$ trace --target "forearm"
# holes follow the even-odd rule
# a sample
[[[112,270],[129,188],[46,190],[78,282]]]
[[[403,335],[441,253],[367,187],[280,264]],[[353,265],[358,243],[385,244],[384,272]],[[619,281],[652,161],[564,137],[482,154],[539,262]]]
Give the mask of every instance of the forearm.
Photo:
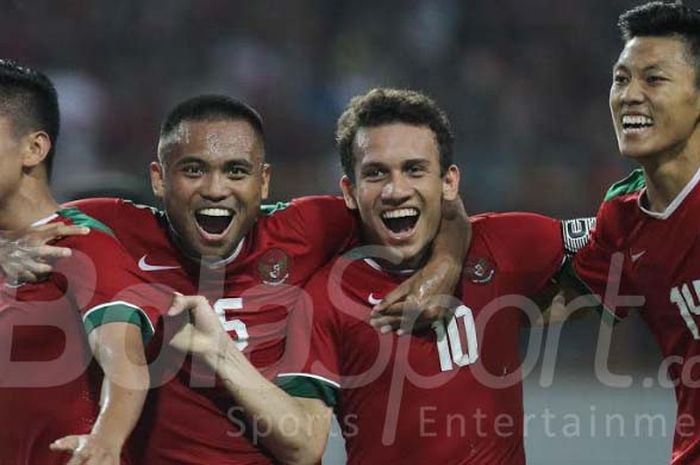
[[[213,366],[229,392],[243,410],[249,425],[265,433],[258,435],[263,446],[271,452],[280,462],[294,465],[319,463],[324,451],[330,425],[332,411],[322,401],[313,399],[300,399],[287,394],[263,376],[231,342],[217,353],[207,357],[208,363]],[[290,417],[295,420],[291,423],[294,427],[290,429]]]
[[[119,383],[113,382],[106,376],[103,382],[100,413],[90,433],[108,439],[110,443],[121,450],[129,435],[135,426],[141,413],[147,394],[147,389],[134,389],[122,387]],[[141,382],[148,380],[148,371],[135,375]]]
[[[92,429],[91,434],[100,436],[116,447],[121,448],[139,419],[149,389],[149,374],[139,327],[128,323],[110,323],[94,330],[91,336],[94,353],[105,374],[103,381],[99,415]]]
[[[445,260],[461,265],[465,258],[468,250],[471,238],[471,224],[462,201],[460,197],[451,201],[444,201],[442,209],[442,218],[439,231],[433,243],[433,252],[430,262],[437,262]]]

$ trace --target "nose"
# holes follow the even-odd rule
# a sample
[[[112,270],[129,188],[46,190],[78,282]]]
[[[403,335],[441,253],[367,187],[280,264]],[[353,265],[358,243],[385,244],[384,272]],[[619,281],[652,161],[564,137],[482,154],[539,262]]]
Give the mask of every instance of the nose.
[[[216,171],[209,174],[206,178],[202,186],[200,193],[205,199],[213,201],[221,201],[227,198],[230,192],[228,185],[228,180],[226,176]]]
[[[626,104],[630,104],[641,103],[644,99],[644,93],[641,85],[638,79],[630,79],[627,85],[621,90],[620,95],[620,99],[621,103]]]
[[[412,189],[410,184],[406,177],[399,173],[394,173],[383,187],[381,193],[381,198],[384,202],[396,205],[398,205],[406,201],[411,197]]]

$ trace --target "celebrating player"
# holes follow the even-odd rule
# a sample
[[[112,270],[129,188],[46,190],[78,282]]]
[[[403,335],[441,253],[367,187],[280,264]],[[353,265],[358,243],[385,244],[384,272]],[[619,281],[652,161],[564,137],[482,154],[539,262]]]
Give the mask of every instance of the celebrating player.
[[[4,346],[0,368],[0,421],[4,426],[0,434],[0,462],[14,465],[65,464],[68,459],[63,450],[75,452],[68,463],[72,465],[84,464],[119,465],[122,447],[138,418],[146,395],[149,377],[145,362],[144,345],[153,332],[159,314],[153,306],[162,294],[147,291],[133,261],[112,236],[109,228],[75,208],[61,208],[50,195],[48,182],[59,126],[59,110],[55,88],[42,73],[6,60],[0,60],[0,228],[4,230],[22,230],[32,225],[40,226],[18,256],[20,265],[26,266],[28,260],[40,268],[30,268],[29,275],[8,276],[0,281],[0,340]],[[35,253],[42,257],[55,257],[55,271],[46,281],[30,284],[17,279],[44,271]],[[54,235],[67,236],[56,246],[37,247]],[[162,304],[162,308],[169,304],[170,295]],[[78,229],[88,229],[77,236]]]
[[[430,99],[417,92],[377,89],[353,100],[339,121],[338,138],[345,175],[341,182],[347,206],[360,212],[363,238],[367,244],[392,247],[399,255],[386,255],[386,247],[360,247],[335,260],[312,278],[306,288],[308,314],[295,318],[292,355],[275,381],[297,400],[282,396],[262,383],[255,384],[264,400],[275,410],[286,412],[289,431],[305,430],[308,439],[303,446],[317,455],[324,449],[333,407],[336,411],[346,440],[348,463],[481,463],[524,464],[522,421],[522,393],[519,369],[518,335],[526,314],[537,320],[540,312],[530,300],[512,295],[534,294],[543,289],[561,266],[564,256],[560,222],[533,214],[483,215],[472,219],[473,235],[462,280],[456,292],[461,300],[448,299],[455,310],[454,319],[436,321],[431,329],[404,337],[374,330],[368,323],[374,303],[408,278],[425,260],[441,220],[441,203],[457,197],[460,170],[452,163],[452,137],[446,116]],[[176,301],[174,311],[196,304],[194,325],[190,329],[190,349],[208,360],[231,360],[218,370],[224,380],[251,379],[233,344],[220,345],[221,332],[205,302],[190,297],[188,301]],[[304,325],[312,318],[311,347]],[[263,423],[271,418],[271,413],[256,418]]]
[[[158,149],[158,161],[150,165],[154,193],[164,201],[165,213],[116,199],[91,199],[73,204],[109,226],[139,265],[153,280],[167,284],[184,294],[201,294],[210,300],[234,344],[252,363],[251,377],[274,377],[285,345],[286,322],[303,285],[317,269],[353,242],[356,231],[355,214],[346,208],[342,199],[328,196],[303,198],[267,211],[259,217],[260,204],[269,189],[270,167],[265,163],[263,128],[259,114],[243,103],[220,96],[202,96],[185,101],[173,109],[163,122]],[[246,378],[230,379],[221,386],[214,376],[219,360],[212,367],[197,360],[182,367],[162,364],[151,379],[157,387],[147,405],[134,444],[138,461],[148,464],[271,463],[274,455],[280,462],[315,462],[318,458],[297,455],[306,441],[306,435],[285,435],[279,422],[255,425],[251,418],[266,398],[247,388]],[[452,292],[452,285],[461,273],[461,258],[466,249],[468,229],[458,216],[443,223],[442,245],[437,245],[423,271],[415,280],[415,297]],[[398,294],[414,290],[403,286]]]
[[[671,464],[677,465],[700,464],[700,394],[697,387],[700,329],[700,266],[695,260],[699,257],[700,207],[700,61],[700,12],[677,3],[651,2],[627,11],[620,16],[619,25],[625,45],[613,69],[613,79],[609,102],[620,153],[638,162],[642,167],[609,190],[597,216],[597,225],[590,244],[576,256],[574,270],[602,298],[606,308],[617,318],[623,318],[633,306],[641,306],[641,315],[651,329],[668,363],[668,372],[675,385],[678,408]],[[625,301],[631,296],[643,296],[642,304]]]

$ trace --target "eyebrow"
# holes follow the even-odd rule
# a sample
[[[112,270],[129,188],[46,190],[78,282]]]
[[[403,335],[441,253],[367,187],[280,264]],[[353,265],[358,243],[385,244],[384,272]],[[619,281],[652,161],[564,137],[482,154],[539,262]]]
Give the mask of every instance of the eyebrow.
[[[648,65],[643,68],[642,67],[642,72],[657,71],[663,71],[662,66],[660,65],[664,63],[662,61],[661,64],[654,64]],[[626,65],[622,63],[616,63],[613,68],[613,71],[623,70],[629,72],[630,68]]]
[[[430,161],[426,159],[422,158],[413,158],[415,159],[410,159],[406,160],[402,163],[402,167],[403,166],[410,164],[414,164],[429,165]]]

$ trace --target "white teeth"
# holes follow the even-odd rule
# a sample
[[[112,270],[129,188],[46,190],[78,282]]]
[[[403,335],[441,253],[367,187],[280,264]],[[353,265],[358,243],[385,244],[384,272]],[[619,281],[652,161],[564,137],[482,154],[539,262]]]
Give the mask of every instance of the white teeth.
[[[207,209],[198,210],[196,214],[214,217],[223,217],[230,216],[233,214],[229,210],[225,209],[217,208],[205,208]]]
[[[415,216],[419,214],[418,210],[414,208],[405,208],[401,209],[382,212],[382,218],[399,218]]]
[[[623,125],[647,126],[653,125],[653,119],[647,116],[641,115],[623,115],[622,120]]]

